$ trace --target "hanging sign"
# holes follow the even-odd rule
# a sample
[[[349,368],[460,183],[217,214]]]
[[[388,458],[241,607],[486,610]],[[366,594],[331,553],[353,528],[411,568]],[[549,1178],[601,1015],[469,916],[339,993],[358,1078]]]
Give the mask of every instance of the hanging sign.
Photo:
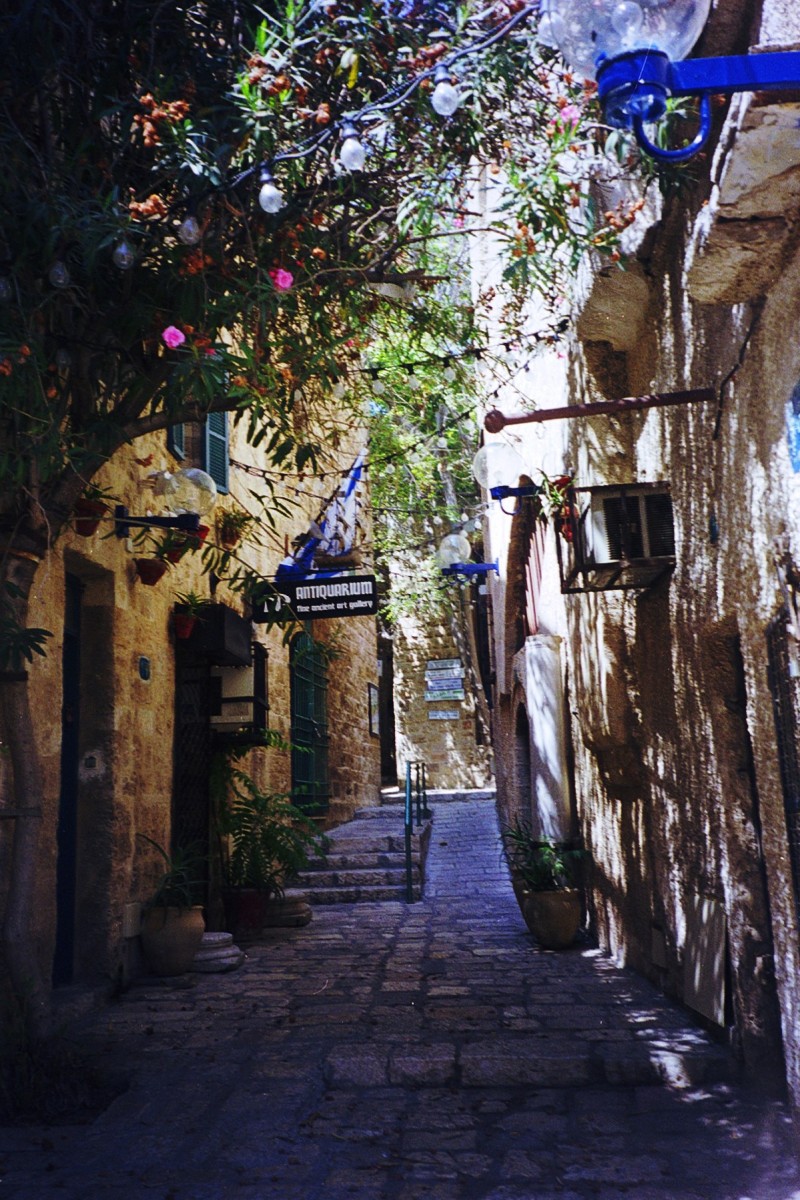
[[[374,576],[342,576],[315,580],[313,576],[293,580],[284,577],[274,585],[298,619],[317,619],[376,615],[378,603],[376,580]]]

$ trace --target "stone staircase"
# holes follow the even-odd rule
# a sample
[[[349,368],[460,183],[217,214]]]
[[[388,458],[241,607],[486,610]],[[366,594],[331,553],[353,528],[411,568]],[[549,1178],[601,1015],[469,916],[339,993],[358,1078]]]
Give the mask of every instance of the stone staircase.
[[[286,889],[286,898],[303,900],[312,905],[394,900],[406,900],[406,882],[404,816],[403,805],[388,805],[358,810],[354,819],[329,831],[330,847],[326,855],[311,862],[292,888]],[[425,860],[431,836],[431,820],[425,821],[418,827],[415,820],[412,839],[413,899],[420,899],[422,892]]]

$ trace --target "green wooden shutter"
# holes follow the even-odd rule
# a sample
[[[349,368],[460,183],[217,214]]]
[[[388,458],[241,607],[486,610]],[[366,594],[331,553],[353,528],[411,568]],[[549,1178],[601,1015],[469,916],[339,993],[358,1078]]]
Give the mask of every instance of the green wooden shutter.
[[[209,413],[204,429],[203,446],[203,468],[214,480],[220,493],[228,493],[229,487],[228,458],[229,460],[228,417],[227,413]]]

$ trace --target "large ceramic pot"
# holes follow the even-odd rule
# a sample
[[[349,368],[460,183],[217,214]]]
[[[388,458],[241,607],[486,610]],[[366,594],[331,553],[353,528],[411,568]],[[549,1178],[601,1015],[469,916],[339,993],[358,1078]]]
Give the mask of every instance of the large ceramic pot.
[[[581,916],[581,895],[579,889],[563,888],[558,890],[528,892],[524,902],[523,913],[528,928],[536,940],[544,949],[564,949],[572,944],[579,928]]]
[[[153,907],[144,913],[141,933],[142,947],[148,966],[155,975],[170,976],[184,974],[191,970],[194,958],[201,945],[205,926],[202,906],[181,907]]]

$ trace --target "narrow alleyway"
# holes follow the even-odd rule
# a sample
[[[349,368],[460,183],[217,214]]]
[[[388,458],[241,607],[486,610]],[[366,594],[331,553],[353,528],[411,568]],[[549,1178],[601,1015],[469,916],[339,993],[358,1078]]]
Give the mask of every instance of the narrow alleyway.
[[[5,1200],[373,1200],[577,1200],[631,1196],[643,1200],[793,1200],[800,1196],[800,1173],[790,1154],[789,1125],[780,1106],[748,1096],[726,1081],[727,1055],[651,988],[584,947],[557,954],[538,952],[523,925],[500,854],[494,807],[485,801],[442,805],[435,814],[425,897],[419,904],[385,903],[319,908],[306,929],[276,932],[270,942],[253,948],[244,967],[232,975],[198,976],[190,988],[147,983],[77,1028],[78,1038],[131,1072],[131,1087],[89,1126],[0,1130],[0,1199]]]

